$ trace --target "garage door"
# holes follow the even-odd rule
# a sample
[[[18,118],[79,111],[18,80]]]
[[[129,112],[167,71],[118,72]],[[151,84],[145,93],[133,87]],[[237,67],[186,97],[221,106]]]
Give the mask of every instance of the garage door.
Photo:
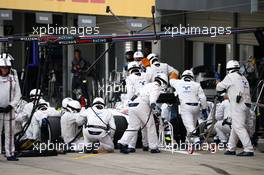
[[[264,27],[264,13],[254,13],[252,14],[239,14],[238,17],[238,26],[241,27]],[[242,34],[238,36],[238,42],[239,44],[254,45],[258,45],[257,40],[255,38],[254,34]]]

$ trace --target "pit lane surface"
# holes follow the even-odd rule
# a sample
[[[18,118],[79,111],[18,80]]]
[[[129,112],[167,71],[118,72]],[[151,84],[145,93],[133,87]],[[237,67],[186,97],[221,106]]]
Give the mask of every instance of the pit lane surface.
[[[53,157],[36,157],[20,158],[20,161],[16,162],[7,162],[5,158],[1,154],[0,161],[0,174],[3,175],[85,175],[89,174],[94,175],[131,175],[129,174],[138,175],[158,175],[156,174],[173,175],[177,174],[184,175],[203,175],[207,174],[212,175],[263,175],[264,169],[264,153],[256,152],[256,156],[252,158],[244,158],[233,156],[224,156],[222,151],[212,154],[204,151],[194,155],[188,155],[180,153],[163,152],[160,154],[151,154],[147,152],[142,152],[139,148],[137,152],[127,155],[120,154],[117,150],[113,153],[86,154],[70,153]]]

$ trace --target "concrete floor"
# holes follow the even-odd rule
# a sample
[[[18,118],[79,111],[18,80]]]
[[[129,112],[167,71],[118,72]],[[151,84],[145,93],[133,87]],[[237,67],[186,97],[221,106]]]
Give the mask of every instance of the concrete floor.
[[[163,152],[160,154],[150,154],[137,149],[137,153],[126,155],[120,154],[117,149],[115,153],[84,154],[70,153],[66,155],[61,155],[53,157],[22,158],[17,162],[7,162],[2,155],[0,158],[0,174],[3,175],[89,175],[87,174],[96,175],[127,175],[131,174],[154,175],[168,175],[172,174],[189,175],[255,175],[263,175],[264,171],[264,153],[260,153],[256,152],[256,156],[252,158],[242,158],[234,156],[224,156],[222,151],[214,154],[206,152],[199,152],[198,155],[187,155],[180,153]]]

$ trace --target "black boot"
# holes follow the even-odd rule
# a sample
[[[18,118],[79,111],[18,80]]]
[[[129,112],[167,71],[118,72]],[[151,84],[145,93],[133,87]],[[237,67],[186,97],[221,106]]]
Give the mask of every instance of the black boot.
[[[11,161],[19,161],[19,159],[14,156],[11,156],[6,158],[8,159],[6,160]]]
[[[143,146],[143,151],[149,151],[149,147],[147,146]]]
[[[121,153],[125,154],[129,154],[128,145],[125,145],[119,144],[120,152]]]
[[[237,156],[244,157],[253,157],[254,156],[254,152],[246,152],[244,151],[238,154],[237,155]]]
[[[236,152],[234,151],[227,151],[223,154],[226,155],[236,155]]]
[[[149,152],[154,153],[160,153],[160,151],[157,147],[157,149],[151,149],[151,151]]]
[[[128,148],[129,153],[135,153],[136,151],[136,149],[134,148]]]

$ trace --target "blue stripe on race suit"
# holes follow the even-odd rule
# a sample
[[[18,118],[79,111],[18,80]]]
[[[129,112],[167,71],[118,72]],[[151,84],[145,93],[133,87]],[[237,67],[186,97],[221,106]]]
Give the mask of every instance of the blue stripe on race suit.
[[[139,103],[129,103],[128,106],[131,107],[135,107],[139,105]]]
[[[99,131],[95,132],[97,131],[92,131],[88,130],[88,133],[91,135],[99,135],[103,132],[101,131],[97,132]]]
[[[103,126],[97,125],[86,125],[85,128],[93,128],[102,129],[106,131],[108,131],[108,128]]]
[[[9,138],[9,151],[11,152],[9,152],[12,157],[12,131],[13,133],[12,128],[12,109],[9,113],[10,120],[9,121],[9,129],[10,127],[9,131],[10,129]],[[10,88],[9,101],[11,104],[12,92],[12,87],[13,89],[12,84],[12,79],[10,76]]]
[[[194,106],[198,106],[198,103],[186,103],[187,105]]]
[[[12,129],[12,118],[11,120],[12,116],[12,110],[9,115],[10,115],[9,126],[9,131],[10,129],[9,136],[9,152],[12,157],[13,152],[12,154],[12,140],[13,142],[12,134],[13,130]]]

